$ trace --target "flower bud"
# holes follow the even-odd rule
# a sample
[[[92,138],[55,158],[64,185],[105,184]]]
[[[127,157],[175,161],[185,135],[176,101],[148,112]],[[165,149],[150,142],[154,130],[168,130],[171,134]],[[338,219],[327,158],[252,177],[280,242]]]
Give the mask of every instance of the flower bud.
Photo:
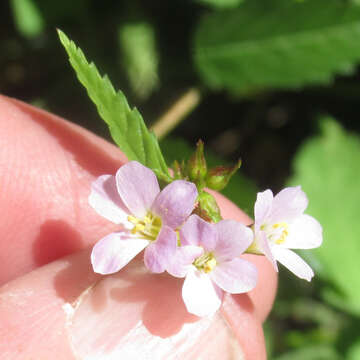
[[[202,218],[207,221],[216,223],[222,219],[220,212],[220,210],[214,197],[210,194],[204,191],[202,191],[198,197],[198,205],[194,212],[195,213]]]
[[[208,173],[206,177],[206,186],[214,190],[220,191],[220,190],[224,189],[230,180],[231,178],[240,167],[241,165],[241,160],[240,160],[233,166],[218,166],[211,169]]]
[[[173,175],[174,179],[178,180],[179,179],[186,179],[185,168],[185,163],[183,160],[180,164],[177,160],[175,160],[172,165],[172,168],[174,172]]]
[[[196,145],[196,149],[194,153],[190,158],[188,162],[187,167],[188,173],[190,180],[196,183],[202,183],[207,173],[207,167],[206,160],[204,156],[204,144],[202,140],[199,140]]]

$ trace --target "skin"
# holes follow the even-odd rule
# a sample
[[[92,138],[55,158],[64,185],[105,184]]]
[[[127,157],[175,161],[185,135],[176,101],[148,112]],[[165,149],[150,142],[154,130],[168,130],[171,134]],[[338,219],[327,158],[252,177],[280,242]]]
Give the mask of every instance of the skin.
[[[107,359],[116,350],[126,360],[130,344],[136,344],[136,355],[144,360],[149,353],[168,358],[208,358],[251,359],[266,359],[262,325],[272,306],[276,290],[277,276],[268,261],[262,256],[246,255],[259,269],[258,286],[248,294],[226,296],[221,310],[211,319],[199,319],[187,313],[181,299],[182,279],[175,279],[165,274],[153,276],[144,270],[140,256],[118,274],[102,277],[92,272],[89,256],[93,244],[106,234],[116,230],[116,226],[96,214],[87,202],[91,181],[101,174],[113,174],[127,160],[119,149],[91,133],[60,118],[10,98],[0,96],[0,187],[1,191],[0,210],[2,218],[0,223],[0,351],[3,359],[50,359],[56,354],[56,359],[85,359],[106,344],[102,354],[94,358]],[[216,195],[224,218],[232,218],[248,224],[252,221],[232,203],[221,195]],[[133,330],[141,330],[141,336]]]

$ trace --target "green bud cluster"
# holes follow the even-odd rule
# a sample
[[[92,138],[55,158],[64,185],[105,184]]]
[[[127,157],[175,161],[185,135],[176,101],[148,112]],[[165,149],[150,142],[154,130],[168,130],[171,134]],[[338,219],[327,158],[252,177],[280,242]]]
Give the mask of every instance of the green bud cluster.
[[[199,192],[198,205],[195,211],[199,216],[208,221],[217,222],[221,219],[220,210],[213,196],[204,190],[206,187],[213,190],[220,191],[224,189],[229,182],[231,178],[240,167],[241,163],[240,159],[234,166],[218,166],[208,169],[207,162],[204,153],[204,144],[202,140],[199,140],[196,145],[196,149],[187,162],[183,161],[181,163],[176,160],[173,164],[173,179],[185,179],[191,181],[196,184]]]

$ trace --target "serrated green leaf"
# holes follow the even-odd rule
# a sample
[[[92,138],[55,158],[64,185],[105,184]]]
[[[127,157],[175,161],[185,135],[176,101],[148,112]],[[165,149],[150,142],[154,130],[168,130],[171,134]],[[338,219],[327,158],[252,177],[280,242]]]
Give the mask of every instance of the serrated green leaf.
[[[31,38],[37,36],[43,32],[45,23],[43,18],[41,14],[33,0],[11,0],[10,4],[13,12],[14,20],[17,30],[25,37]]]
[[[332,80],[335,74],[346,74],[352,72],[356,64],[360,59],[360,7],[344,1],[334,0],[312,0],[300,3],[289,1],[249,1],[239,8],[226,11],[216,12],[204,17],[198,27],[195,38],[195,61],[199,72],[206,84],[215,89],[225,88],[236,93],[243,93],[270,88],[296,88],[307,84],[326,83]]]
[[[123,63],[122,63],[127,74],[133,90],[140,98],[147,98],[153,90],[157,87],[159,82],[158,73],[158,62],[159,64],[158,53],[156,47],[156,40],[154,28],[147,22],[124,23],[119,29],[118,35],[119,39],[119,44],[122,51]]]
[[[322,133],[305,143],[296,155],[294,162],[294,175],[290,181],[290,185],[301,185],[311,201],[307,212],[317,218],[323,226],[324,234],[323,246],[312,251],[318,257],[323,267],[322,274],[336,286],[339,291],[335,293],[332,289],[326,289],[323,295],[328,301],[332,302],[348,311],[360,312],[360,283],[358,254],[360,254],[360,224],[359,220],[360,208],[360,194],[359,190],[360,168],[360,138],[344,130],[334,120],[326,118],[321,123]]]
[[[165,180],[170,180],[170,177],[167,166],[161,152],[156,136],[148,130],[143,120],[141,115],[136,108],[131,109],[124,95],[120,90],[116,92],[108,77],[100,75],[94,63],[88,63],[81,49],[77,47],[73,41],[69,40],[67,36],[59,30],[59,37],[68,54],[71,64],[74,69],[79,80],[87,90],[89,96],[96,106],[100,115],[109,127],[110,132],[114,141],[125,154],[129,160],[136,160],[153,170],[161,178]]]

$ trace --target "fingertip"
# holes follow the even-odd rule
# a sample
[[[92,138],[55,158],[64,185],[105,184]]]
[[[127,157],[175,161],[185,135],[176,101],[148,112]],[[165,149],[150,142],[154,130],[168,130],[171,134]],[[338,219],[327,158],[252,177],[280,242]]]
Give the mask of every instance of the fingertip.
[[[138,260],[133,261],[130,265],[117,274],[104,277],[99,277],[92,272],[89,261],[89,250],[54,262],[10,283],[0,290],[0,317],[5,320],[0,324],[0,333],[2,341],[0,348],[5,353],[16,353],[21,358],[51,358],[55,352],[58,359],[87,358],[106,359],[129,359],[147,357],[149,353],[155,359],[192,359],[203,358],[212,359],[225,358],[244,359],[244,349],[252,339],[260,342],[256,345],[262,348],[261,338],[256,325],[246,323],[254,321],[239,308],[242,329],[246,329],[248,333],[237,333],[244,340],[240,343],[232,328],[219,312],[210,317],[199,318],[188,313],[182,301],[181,294],[182,280],[165,275],[150,274]],[[256,354],[260,357],[245,357],[245,359],[260,359],[261,349],[251,349],[249,354]],[[47,341],[43,342],[45,336]]]
[[[234,332],[241,346],[244,355],[244,359],[249,360],[255,359],[258,360],[266,360],[266,352],[264,335],[262,327],[262,323],[254,314],[255,309],[254,304],[250,297],[247,295],[233,295],[227,294],[226,296],[221,310],[226,320]]]
[[[101,219],[87,203],[91,183],[96,176],[106,173],[113,173],[125,160],[124,155],[114,146],[84,129],[47,112],[13,99],[0,95],[0,141],[2,148],[0,155],[0,166],[3,170],[0,175],[0,185],[2,196],[0,211],[3,216],[0,226],[0,258],[2,266],[0,273],[0,285],[37,267],[85,247],[104,235],[111,225]]]

